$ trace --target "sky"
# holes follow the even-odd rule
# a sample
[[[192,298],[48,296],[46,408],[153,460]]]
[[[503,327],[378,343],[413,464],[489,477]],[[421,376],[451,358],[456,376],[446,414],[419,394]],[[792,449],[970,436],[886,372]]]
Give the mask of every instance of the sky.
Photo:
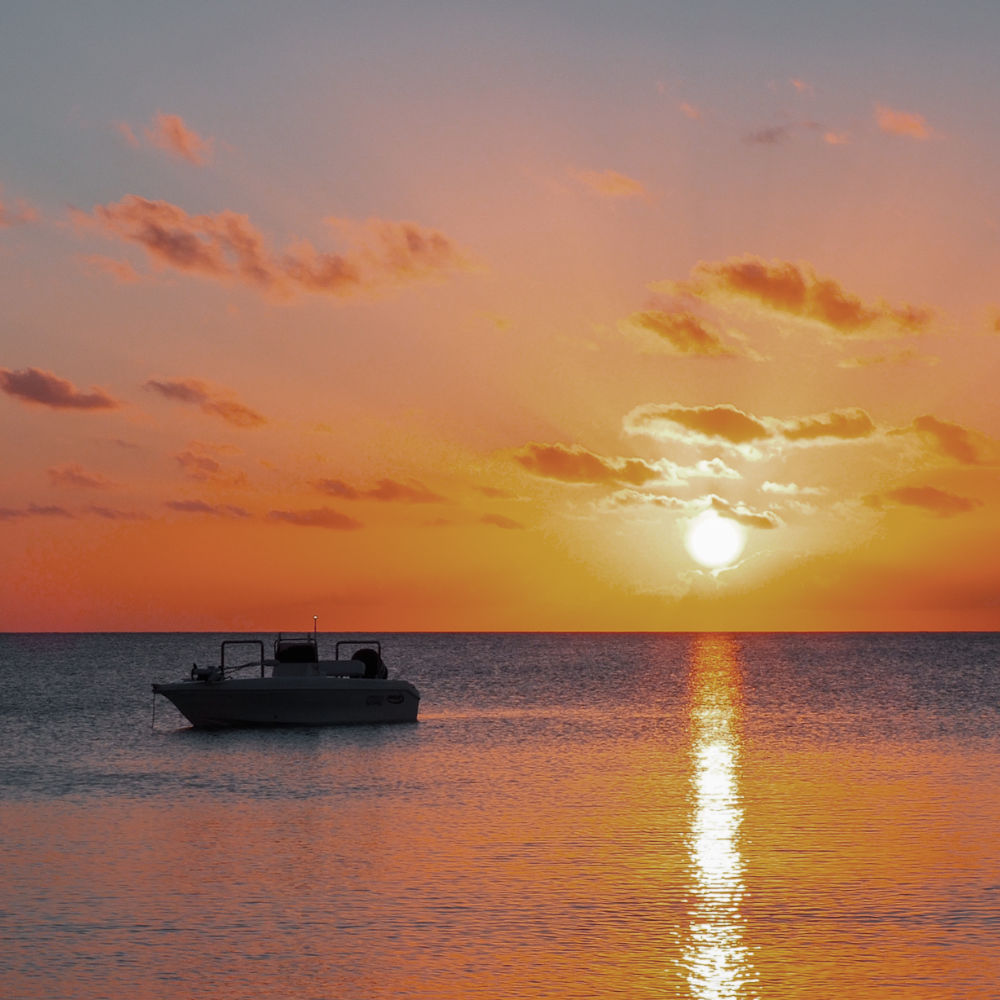
[[[11,2],[0,9],[0,630],[17,631],[300,629],[349,630],[992,630],[1000,627],[1000,247],[999,6],[992,0],[851,0],[835,5],[778,0],[596,3],[368,2]]]

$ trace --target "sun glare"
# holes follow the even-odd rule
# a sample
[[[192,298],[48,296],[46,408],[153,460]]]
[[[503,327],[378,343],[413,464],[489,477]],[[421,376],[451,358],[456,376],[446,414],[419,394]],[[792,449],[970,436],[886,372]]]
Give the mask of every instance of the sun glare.
[[[706,568],[719,568],[732,564],[742,552],[746,541],[745,529],[733,519],[721,516],[716,510],[708,510],[698,516],[690,524],[685,535],[685,546],[694,560]]]

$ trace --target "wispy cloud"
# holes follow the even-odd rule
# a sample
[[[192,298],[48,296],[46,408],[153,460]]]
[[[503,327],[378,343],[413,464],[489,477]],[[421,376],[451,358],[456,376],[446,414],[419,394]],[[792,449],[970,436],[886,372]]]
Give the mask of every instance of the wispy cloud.
[[[438,231],[414,223],[370,219],[362,223],[333,217],[325,220],[332,230],[352,246],[345,253],[320,251],[307,241],[298,242],[277,253],[247,216],[230,211],[192,216],[174,204],[128,195],[119,202],[96,206],[91,213],[74,212],[77,224],[142,248],[153,265],[216,280],[240,283],[280,299],[304,292],[347,298],[411,284],[437,280],[451,272],[472,269],[472,263],[455,243]]]
[[[817,323],[846,337],[874,337],[894,334],[923,332],[931,320],[929,309],[912,305],[892,306],[884,301],[868,302],[849,292],[834,279],[818,275],[811,266],[782,260],[767,261],[752,255],[715,262],[702,262],[696,265],[687,281],[658,283],[654,288],[679,296],[688,296],[708,301],[732,299],[748,301],[774,313]]]
[[[904,486],[864,498],[867,504],[878,509],[888,504],[917,508],[939,517],[951,517],[970,512],[982,506],[982,501],[974,498],[963,497],[929,486]]]
[[[125,511],[98,505],[90,505],[89,511],[102,519],[116,521],[132,521],[145,520],[149,519],[149,515],[141,512],[131,511]]]
[[[0,184],[0,228],[22,225],[35,221],[38,217],[38,212],[30,202],[20,199],[11,202],[4,199],[3,194],[3,186]]]
[[[404,483],[386,478],[379,480],[375,486],[366,488],[358,488],[338,479],[325,478],[312,481],[314,488],[325,494],[347,500],[373,500],[394,503],[438,503],[445,502],[445,498],[433,492],[419,482]]]
[[[932,137],[933,133],[924,116],[918,113],[899,110],[882,104],[876,104],[874,108],[876,123],[881,131],[888,134],[907,137],[919,140],[926,140]]]
[[[184,122],[181,116],[158,111],[149,124],[144,127],[142,131],[146,144],[175,156],[197,166],[206,166],[212,160],[214,140],[202,136]],[[132,127],[126,123],[119,121],[116,125],[119,132],[128,144],[138,148],[143,144]]]
[[[267,516],[267,520],[304,527],[315,527],[332,530],[349,531],[359,530],[363,527],[363,523],[331,508],[316,508],[305,510],[271,510]]]
[[[609,169],[601,171],[574,168],[571,172],[574,178],[583,186],[593,193],[602,197],[615,199],[644,197],[647,193],[646,187],[640,181],[619,172]]]
[[[80,464],[74,463],[50,468],[47,471],[50,482],[53,486],[75,488],[105,490],[114,485],[110,480],[99,474],[86,472]]]
[[[526,526],[521,523],[506,516],[492,513],[487,513],[480,516],[480,522],[484,524],[500,528],[506,530],[524,530]]]
[[[41,505],[32,503],[26,506],[17,508],[0,507],[0,521],[18,520],[28,518],[49,518],[53,517],[71,519],[75,516],[64,507],[53,505]]]
[[[241,470],[228,469],[211,454],[211,448],[194,442],[191,447],[175,455],[175,460],[186,478],[196,481],[208,481],[233,486],[244,485],[247,481],[246,474]]]
[[[15,371],[0,367],[0,390],[24,403],[56,409],[85,410],[111,410],[119,408],[121,404],[102,389],[93,386],[89,392],[79,391],[71,382],[48,371],[31,367]]]
[[[183,513],[202,514],[216,517],[239,518],[250,518],[249,512],[242,507],[226,504],[213,504],[200,500],[176,500],[165,502],[165,506],[172,510]]]
[[[195,405],[207,414],[218,417],[235,426],[245,428],[257,427],[266,423],[266,418],[259,413],[233,397],[228,390],[218,389],[199,379],[190,377],[162,379],[149,379],[144,383],[144,387],[174,401]]]

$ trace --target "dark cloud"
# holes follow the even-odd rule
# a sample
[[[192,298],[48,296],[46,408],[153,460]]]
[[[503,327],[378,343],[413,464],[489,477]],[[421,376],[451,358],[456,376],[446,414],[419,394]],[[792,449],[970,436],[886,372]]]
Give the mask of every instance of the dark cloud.
[[[381,479],[374,487],[359,489],[339,479],[321,479],[313,481],[313,487],[325,494],[347,500],[361,500],[366,499],[394,503],[438,503],[445,502],[445,498],[433,492],[419,482],[404,483],[390,479]]]
[[[62,466],[49,468],[47,474],[52,485],[62,487],[90,489],[106,489],[113,485],[111,481],[100,475],[86,472],[79,464],[75,463]]]
[[[0,368],[0,390],[26,403],[39,405],[55,409],[96,410],[118,409],[120,404],[102,389],[93,386],[90,392],[81,392],[70,382],[47,371],[31,367],[16,371]]]
[[[184,378],[150,379],[144,383],[144,387],[174,401],[196,405],[204,412],[210,415],[219,417],[231,425],[243,428],[257,427],[266,423],[266,418],[241,402],[232,398],[226,391],[215,389],[200,379],[189,377]]]
[[[330,508],[320,508],[307,510],[273,510],[268,513],[267,520],[305,527],[317,527],[327,529],[348,531],[359,530],[364,526],[361,522]]]
[[[170,509],[184,513],[203,514],[222,517],[246,518],[250,516],[248,511],[241,507],[225,504],[212,504],[199,500],[181,500],[177,501],[168,501],[164,504]]]

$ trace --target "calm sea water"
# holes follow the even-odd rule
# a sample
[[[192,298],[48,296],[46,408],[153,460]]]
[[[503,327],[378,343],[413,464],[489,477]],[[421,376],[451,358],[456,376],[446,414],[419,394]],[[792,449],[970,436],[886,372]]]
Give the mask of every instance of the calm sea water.
[[[1000,991],[1000,635],[383,635],[389,670],[413,680],[423,693],[420,723],[395,727],[195,732],[161,699],[153,728],[150,681],[176,679],[195,662],[215,662],[221,635],[0,635],[0,993],[6,1000],[120,998],[603,998],[996,998]]]

